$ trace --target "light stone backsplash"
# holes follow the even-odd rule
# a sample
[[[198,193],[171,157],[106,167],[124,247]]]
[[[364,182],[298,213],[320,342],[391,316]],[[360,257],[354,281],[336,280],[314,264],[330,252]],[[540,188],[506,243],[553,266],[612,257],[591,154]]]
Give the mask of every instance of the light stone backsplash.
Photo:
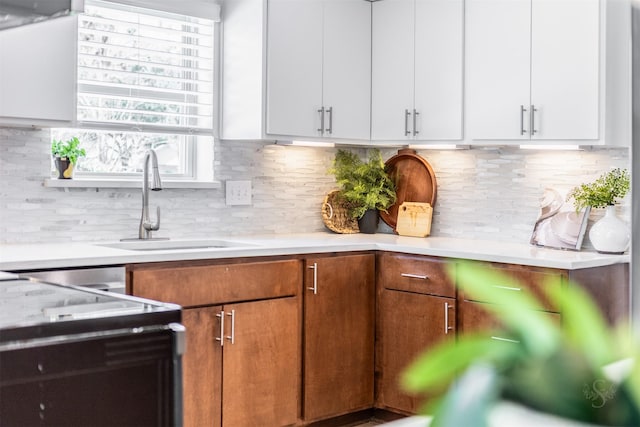
[[[628,149],[595,149],[583,151],[531,151],[510,147],[487,147],[464,150],[418,150],[435,170],[438,186],[431,235],[528,242],[539,210],[538,204],[545,187],[552,186],[564,193],[574,186],[591,180],[613,167],[629,168]],[[224,188],[212,189],[166,189],[151,194],[152,214],[159,205],[162,210],[161,230],[155,235],[175,238],[191,238],[273,233],[299,233],[325,230],[320,213],[323,196],[335,186],[334,177],[327,173],[337,148],[286,147],[262,142],[220,141],[215,148],[215,177],[219,181],[251,179],[252,183],[253,206],[226,206]],[[141,208],[140,189],[50,188],[42,186],[50,171],[49,130],[0,128],[0,243],[19,243],[116,240],[136,236]],[[618,208],[619,215],[628,222],[630,217],[630,202],[626,198]],[[395,154],[397,149],[386,148],[381,151],[385,160]],[[602,212],[592,212],[590,223],[601,216]],[[366,155],[366,148],[354,148],[359,155]],[[583,247],[591,247],[586,238]]]

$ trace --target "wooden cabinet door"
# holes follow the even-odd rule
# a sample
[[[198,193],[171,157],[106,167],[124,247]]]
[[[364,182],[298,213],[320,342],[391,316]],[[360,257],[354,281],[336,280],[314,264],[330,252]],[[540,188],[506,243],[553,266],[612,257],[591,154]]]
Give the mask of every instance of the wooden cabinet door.
[[[306,271],[305,276],[304,331],[303,357],[304,361],[304,387],[303,416],[306,422],[331,417],[372,407],[373,401],[374,355],[374,254],[309,258],[305,260]]]
[[[222,360],[222,348],[215,338],[220,336],[220,320],[215,316],[223,310],[218,305],[200,308],[184,309],[182,313],[182,322],[186,328],[186,351],[182,358],[183,368],[183,389],[184,427],[221,426]]]
[[[465,5],[466,18],[465,22],[466,80],[466,119],[468,137],[478,140],[493,139],[529,140],[529,132],[521,133],[521,129],[529,130],[530,78],[530,68],[531,0],[466,0]],[[527,110],[521,115],[521,106]]]
[[[320,136],[320,115],[317,111],[322,105],[322,0],[270,0],[268,4],[267,49],[267,133],[277,135],[306,136]]]
[[[405,116],[405,110],[412,112],[414,91],[414,0],[387,0],[372,3],[372,103],[371,140],[396,140],[413,139],[411,135],[405,132],[411,130],[411,119]]]
[[[439,297],[385,289],[380,292],[379,310],[378,341],[377,381],[378,385],[377,406],[410,414],[416,413],[424,401],[424,396],[410,395],[402,391],[399,382],[400,376],[414,359],[443,339],[455,339],[456,331],[456,306],[454,298]]]
[[[416,120],[416,140],[458,140],[462,138],[463,92],[463,0],[415,0],[415,70],[414,107],[419,114]]]
[[[531,135],[531,139],[598,139],[599,109],[599,21],[599,0],[532,0],[531,81],[531,104],[536,108],[534,126],[536,132]]]
[[[300,338],[299,305],[296,297],[282,298],[228,305],[224,305],[225,319],[225,334],[223,372],[222,425],[230,427],[237,426],[283,426],[295,424],[298,418],[300,375]]]
[[[324,0],[323,15],[323,94],[322,103],[325,109],[331,108],[331,113],[325,113],[324,136],[351,139],[370,139],[371,48],[371,4],[360,0]]]

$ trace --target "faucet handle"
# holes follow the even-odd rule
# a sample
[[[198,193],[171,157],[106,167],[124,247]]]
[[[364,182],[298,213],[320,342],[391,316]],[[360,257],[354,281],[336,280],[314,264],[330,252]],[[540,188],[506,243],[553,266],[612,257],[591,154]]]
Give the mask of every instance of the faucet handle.
[[[160,217],[161,219],[160,210],[160,206],[157,206],[157,220],[154,224],[154,222],[145,222],[143,225],[146,230],[151,231],[156,231],[160,229]]]

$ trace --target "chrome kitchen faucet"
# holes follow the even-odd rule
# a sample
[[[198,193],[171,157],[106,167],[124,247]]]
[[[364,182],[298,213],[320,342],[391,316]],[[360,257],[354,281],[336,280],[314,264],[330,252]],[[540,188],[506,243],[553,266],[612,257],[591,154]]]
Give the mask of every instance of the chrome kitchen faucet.
[[[150,149],[147,153],[144,159],[143,166],[142,206],[141,219],[139,229],[139,239],[143,239],[147,240],[152,238],[152,231],[157,231],[160,227],[160,206],[157,207],[157,222],[151,222],[149,214],[149,189],[156,191],[162,190],[162,186],[158,166],[157,156],[154,150]],[[149,186],[149,163],[150,159],[152,163],[153,173],[151,188]]]

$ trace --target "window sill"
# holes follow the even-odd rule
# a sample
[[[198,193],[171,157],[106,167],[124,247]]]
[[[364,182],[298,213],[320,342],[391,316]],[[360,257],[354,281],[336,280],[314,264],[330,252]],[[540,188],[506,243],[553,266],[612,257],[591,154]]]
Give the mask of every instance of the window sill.
[[[77,178],[71,179],[55,179],[45,179],[43,185],[50,188],[141,188],[142,184],[141,180],[96,179],[81,179]],[[181,188],[188,189],[215,189],[223,187],[220,181],[215,181],[172,180],[163,180],[162,183],[163,188],[170,189],[177,189]]]

